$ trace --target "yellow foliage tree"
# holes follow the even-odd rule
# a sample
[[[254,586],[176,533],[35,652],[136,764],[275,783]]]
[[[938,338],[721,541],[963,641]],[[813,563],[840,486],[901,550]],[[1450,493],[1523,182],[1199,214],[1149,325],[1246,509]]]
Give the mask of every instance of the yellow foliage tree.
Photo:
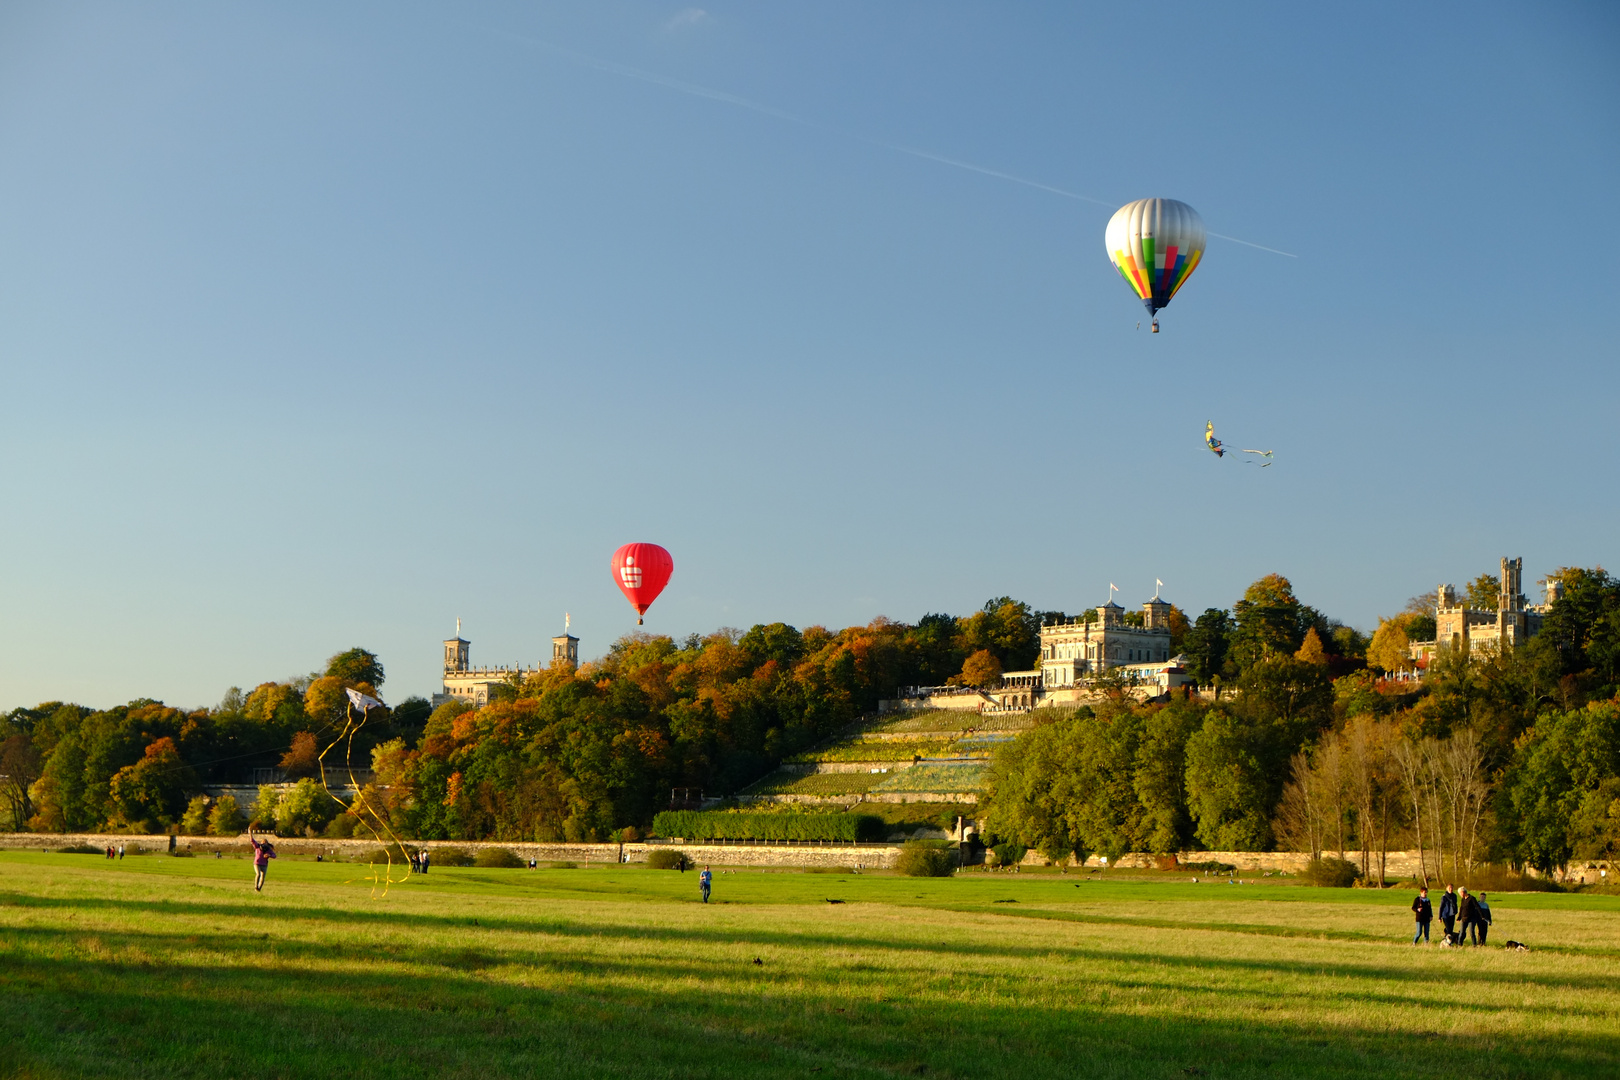
[[[1384,671],[1395,671],[1409,666],[1409,638],[1406,627],[1413,616],[1404,614],[1388,619],[1380,619],[1379,625],[1367,650],[1367,663]]]
[[[1327,662],[1327,656],[1321,638],[1316,629],[1312,627],[1306,634],[1303,644],[1295,654],[1295,659],[1318,666],[1325,666]]]
[[[964,663],[959,681],[964,685],[976,687],[994,687],[999,685],[1003,672],[1001,662],[987,649],[980,649],[969,656]]]

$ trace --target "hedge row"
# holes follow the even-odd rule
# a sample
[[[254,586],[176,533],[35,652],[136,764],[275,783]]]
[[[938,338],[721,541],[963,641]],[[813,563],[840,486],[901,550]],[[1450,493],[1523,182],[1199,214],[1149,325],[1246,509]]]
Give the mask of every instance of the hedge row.
[[[880,816],[859,814],[745,813],[718,811],[668,811],[655,814],[654,829],[658,836],[691,840],[729,839],[742,840],[803,840],[832,841],[883,840],[887,828]]]

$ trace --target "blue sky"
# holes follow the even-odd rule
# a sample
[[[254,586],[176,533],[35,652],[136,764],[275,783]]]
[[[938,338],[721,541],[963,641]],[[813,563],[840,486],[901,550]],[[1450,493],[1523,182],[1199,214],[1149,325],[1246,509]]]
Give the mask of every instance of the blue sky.
[[[646,629],[679,635],[772,620],[834,626],[973,609],[997,594],[1060,610],[1163,593],[1189,611],[1230,604],[1257,575],[1284,572],[1307,603],[1368,629],[1411,595],[1524,555],[1527,582],[1558,566],[1618,563],[1614,243],[1620,228],[1620,14],[1609,4],[1260,6],[704,4],[9,4],[0,9],[0,436],[6,527],[0,531],[0,708],[59,698],[103,706],[145,695],[188,706],[309,669],[356,643],[383,655],[391,700],[436,689],[441,641],[461,616],[477,663],[535,663],[569,611],[588,657],[635,624],[607,574],[611,550],[632,539],[664,543],[677,568]],[[1216,240],[1152,336],[1101,244],[1111,207],[1152,194],[1191,202],[1213,230],[1298,257]],[[1206,419],[1231,446],[1275,449],[1265,471],[1203,451]],[[902,146],[1102,201],[1089,202],[895,150]]]

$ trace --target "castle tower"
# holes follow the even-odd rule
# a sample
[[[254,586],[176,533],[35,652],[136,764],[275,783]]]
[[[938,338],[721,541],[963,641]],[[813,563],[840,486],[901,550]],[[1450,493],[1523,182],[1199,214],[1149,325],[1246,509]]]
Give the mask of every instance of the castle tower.
[[[1160,599],[1157,597],[1143,604],[1144,616],[1144,629],[1169,629],[1168,617],[1171,609],[1171,604]]]
[[[551,664],[554,667],[563,661],[578,667],[578,649],[579,639],[569,634],[570,616],[565,612],[565,635],[552,637],[553,651]]]
[[[1504,557],[1501,561],[1499,609],[1505,611],[1519,611],[1525,607],[1525,598],[1522,592],[1522,557],[1511,559]]]
[[[461,620],[457,617],[456,636],[444,642],[445,649],[444,668],[445,672],[464,672],[470,670],[470,642],[461,638]]]

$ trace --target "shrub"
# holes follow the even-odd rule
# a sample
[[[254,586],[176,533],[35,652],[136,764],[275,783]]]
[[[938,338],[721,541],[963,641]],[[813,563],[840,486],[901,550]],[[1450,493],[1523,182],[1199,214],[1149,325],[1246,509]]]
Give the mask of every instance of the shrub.
[[[325,828],[324,835],[329,838],[346,839],[352,838],[359,823],[357,818],[352,813],[342,813],[332,819]]]
[[[179,824],[179,830],[182,834],[190,836],[206,836],[209,811],[208,800],[205,795],[197,795],[190,800]]]
[[[1028,851],[1027,846],[1012,840],[1004,840],[994,845],[991,849],[994,853],[997,866],[1005,866],[1016,865],[1022,862]]]
[[[1553,880],[1525,875],[1501,866],[1486,864],[1467,872],[1464,878],[1471,894],[1494,891],[1549,892],[1563,892],[1563,888]]]
[[[216,837],[234,837],[240,835],[246,825],[244,816],[239,809],[237,801],[234,796],[227,794],[218,799],[209,815],[209,833]]]
[[[1360,875],[1359,867],[1346,860],[1330,856],[1312,860],[1300,874],[1300,879],[1307,884],[1325,887],[1347,888],[1352,886]]]
[[[659,848],[648,852],[647,865],[650,869],[672,869],[684,871],[692,867],[692,861],[684,851],[664,848]]]
[[[881,818],[874,815],[843,813],[818,814],[793,812],[777,813],[757,813],[722,811],[665,811],[654,816],[654,830],[659,836],[696,840],[716,839],[850,841],[882,839],[886,828]]]
[[[463,848],[455,846],[429,848],[430,858],[430,865],[461,867],[468,867],[481,864],[476,863],[476,857],[474,853]]]
[[[919,841],[912,841],[905,844],[897,858],[895,869],[905,876],[921,876],[940,877],[952,875],[956,860],[953,852],[946,847]]]
[[[473,863],[476,867],[485,868],[523,868],[527,865],[525,861],[508,848],[480,848],[474,857]]]
[[[85,844],[76,844],[63,847],[57,849],[58,853],[69,854],[91,854],[105,856],[106,852],[104,848],[100,848]]]

